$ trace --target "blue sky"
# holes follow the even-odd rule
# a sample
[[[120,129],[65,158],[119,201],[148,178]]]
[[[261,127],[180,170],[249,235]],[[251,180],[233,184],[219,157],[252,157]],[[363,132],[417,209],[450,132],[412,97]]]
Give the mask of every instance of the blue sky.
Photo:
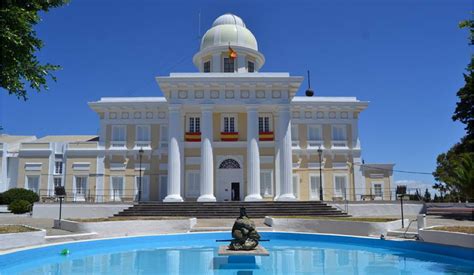
[[[39,55],[40,59],[64,67],[57,74],[58,83],[51,82],[49,91],[31,95],[27,103],[0,92],[0,123],[4,128],[3,133],[42,136],[50,134],[97,134],[99,125],[95,113],[87,107],[87,102],[108,96],[161,96],[161,92],[154,79],[156,75],[166,75],[172,72],[195,72],[191,57],[198,49],[198,15],[201,11],[202,32],[208,29],[216,17],[227,12],[238,14],[257,38],[260,51],[266,56],[266,63],[261,71],[282,72],[304,76],[307,69],[311,70],[316,96],[354,96],[370,102],[369,108],[360,116],[360,136],[363,148],[363,157],[366,162],[396,162],[396,169],[430,172],[434,170],[437,155],[446,150],[464,134],[462,124],[452,122],[451,117],[457,99],[454,93],[465,84],[462,75],[470,57],[466,30],[458,29],[458,22],[471,16],[472,2],[467,0],[425,1],[418,0],[380,1],[222,1],[112,1],[72,0],[69,5],[51,11],[43,16],[43,21],[35,28],[46,45]],[[432,176],[395,173],[395,180],[409,183],[415,186],[432,185]],[[307,84],[303,84],[298,94],[303,95]]]

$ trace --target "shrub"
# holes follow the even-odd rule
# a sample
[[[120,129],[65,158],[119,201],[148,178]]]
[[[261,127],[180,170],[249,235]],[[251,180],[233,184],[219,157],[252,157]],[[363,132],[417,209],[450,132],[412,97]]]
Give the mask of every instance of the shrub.
[[[16,200],[9,204],[8,209],[9,210],[13,213],[16,214],[20,214],[24,213],[29,212],[31,207],[31,203],[29,201],[23,200]]]
[[[6,204],[4,201],[3,197],[3,193],[0,193],[0,205]]]
[[[10,204],[15,201],[18,200],[25,200],[32,204],[35,202],[39,201],[39,196],[33,191],[21,188],[14,188],[4,192],[2,196],[3,198],[3,203],[6,204]]]

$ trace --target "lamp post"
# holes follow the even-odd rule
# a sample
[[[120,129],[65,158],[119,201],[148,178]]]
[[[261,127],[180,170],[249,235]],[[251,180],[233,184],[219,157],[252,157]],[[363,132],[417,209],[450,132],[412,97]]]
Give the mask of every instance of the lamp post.
[[[323,192],[322,175],[322,157],[323,149],[322,151],[321,147],[320,145],[317,151],[318,152],[320,165],[319,164],[320,180],[320,189],[319,187],[320,195],[320,200],[323,201]]]
[[[60,203],[59,212],[58,228],[61,228],[62,210],[62,204],[64,197],[65,199],[66,194],[64,186],[56,186],[55,189],[55,194],[57,198],[59,198]]]
[[[308,88],[305,93],[307,97],[312,97],[314,95],[314,91],[315,90],[311,89],[310,76],[310,72],[308,69],[307,73],[308,79]]]
[[[138,193],[138,202],[142,201],[141,200],[142,184],[142,156],[144,152],[143,148],[141,147],[139,151],[139,176]]]

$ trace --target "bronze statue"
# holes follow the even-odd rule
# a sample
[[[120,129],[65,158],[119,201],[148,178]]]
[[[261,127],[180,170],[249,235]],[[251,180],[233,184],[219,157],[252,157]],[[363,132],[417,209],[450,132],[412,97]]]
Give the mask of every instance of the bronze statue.
[[[229,250],[252,250],[256,248],[259,244],[260,236],[256,230],[254,222],[248,218],[245,207],[240,207],[240,216],[236,220],[233,226],[232,231],[232,237],[234,238],[229,246]]]

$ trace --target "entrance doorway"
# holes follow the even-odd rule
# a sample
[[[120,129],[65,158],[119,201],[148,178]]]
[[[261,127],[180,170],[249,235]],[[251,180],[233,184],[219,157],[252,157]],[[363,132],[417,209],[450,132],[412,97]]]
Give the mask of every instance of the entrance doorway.
[[[242,158],[241,156],[221,156],[217,158],[217,163],[216,167],[218,167],[216,174],[216,197],[217,201],[240,201],[244,195],[242,188],[243,179]]]
[[[231,185],[231,200],[234,201],[240,201],[240,183],[238,182],[232,182]]]

